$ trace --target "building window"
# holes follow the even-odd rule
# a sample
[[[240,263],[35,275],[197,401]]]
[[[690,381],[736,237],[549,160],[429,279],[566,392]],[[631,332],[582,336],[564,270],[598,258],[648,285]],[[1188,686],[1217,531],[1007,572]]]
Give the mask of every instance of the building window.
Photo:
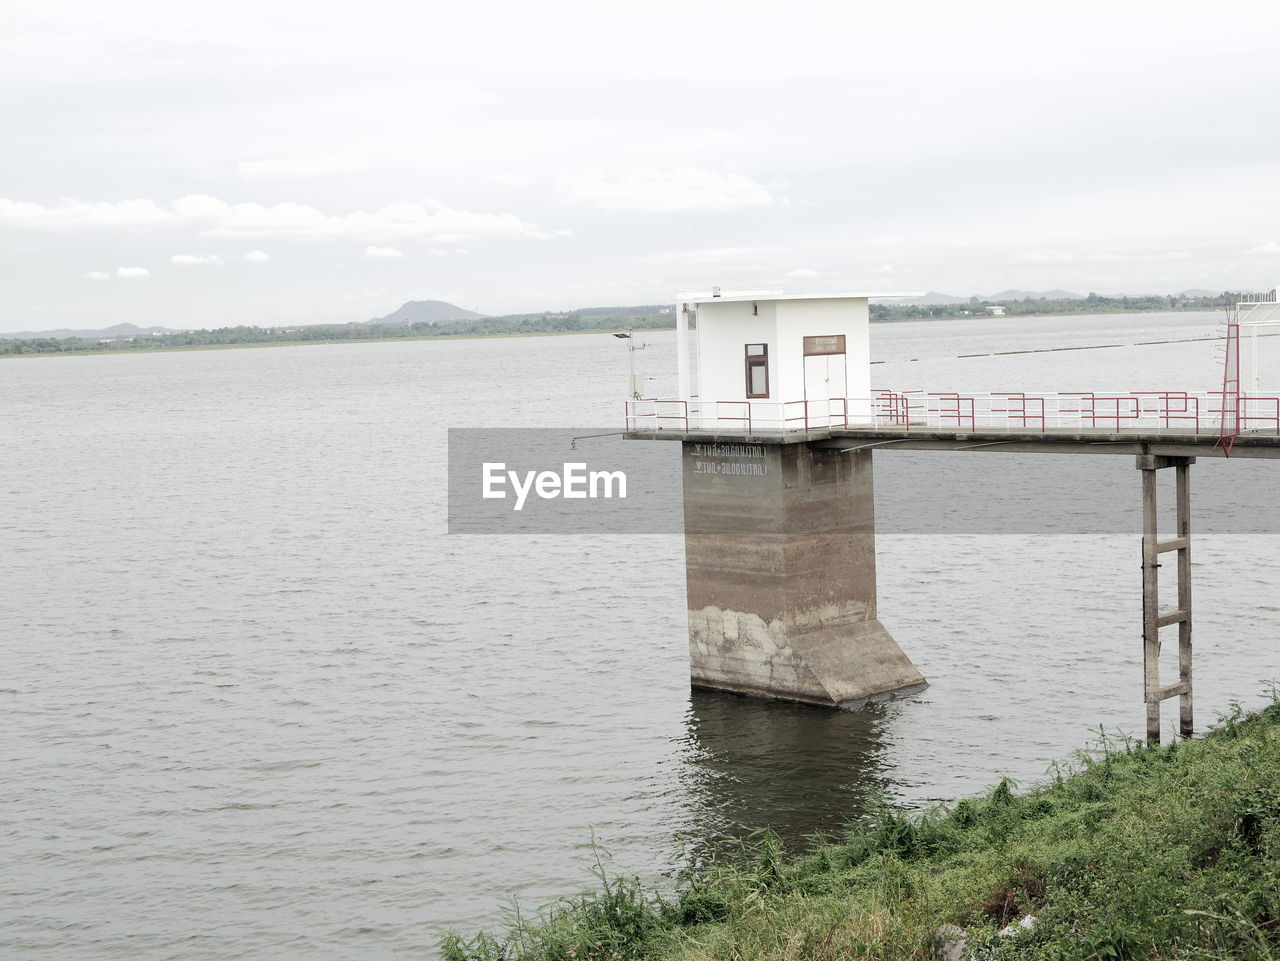
[[[769,385],[767,344],[747,344],[745,350],[746,397],[750,399],[757,398],[767,398],[769,394]]]

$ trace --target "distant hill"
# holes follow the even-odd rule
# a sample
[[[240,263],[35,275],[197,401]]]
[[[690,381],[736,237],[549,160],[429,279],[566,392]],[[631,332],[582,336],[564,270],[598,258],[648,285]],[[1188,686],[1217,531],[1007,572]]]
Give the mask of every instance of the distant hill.
[[[208,329],[145,327],[124,323],[101,329],[0,332],[0,354],[106,349],[110,350],[221,344],[333,341],[375,337],[503,335],[529,333],[571,333],[577,331],[669,329],[675,325],[674,308],[668,303],[630,306],[588,307],[496,316],[481,314],[441,300],[409,301],[387,316],[359,322],[258,327],[241,324]],[[1239,295],[1206,290],[1184,290],[1173,296],[1181,301],[1171,304],[1171,295],[1082,295],[1057,289],[1039,292],[1009,289],[976,300],[1003,303],[1009,316],[1121,310],[1209,309],[1232,301]],[[873,321],[970,316],[973,298],[932,291],[920,298],[881,298],[870,304]],[[68,341],[54,347],[46,341]],[[42,341],[47,343],[25,345],[24,341]]]
[[[670,313],[673,309],[672,304],[659,304],[657,305],[620,306],[586,308],[579,308],[573,311],[583,317],[595,318],[600,317],[661,314],[665,312]]]
[[[932,305],[955,304],[968,302],[968,298],[931,291],[920,297],[890,298],[877,298],[875,302],[889,304],[903,304]]]
[[[65,328],[49,331],[27,331],[0,334],[4,339],[17,339],[40,338],[64,339],[77,337],[87,339],[112,339],[175,333],[183,331],[157,326],[142,328],[130,323],[122,323],[107,328],[96,330],[83,329],[75,330]]]
[[[1084,299],[1085,295],[1059,290],[1036,292],[1011,289],[985,296],[978,294],[978,299],[984,301],[1018,301],[1030,298],[1034,300],[1045,299]],[[965,304],[970,302],[971,297],[951,295],[931,290],[922,297],[912,298],[889,298],[877,299],[878,303],[928,306]]]
[[[436,300],[408,301],[395,311],[383,317],[370,319],[364,323],[371,325],[387,324],[441,323],[454,321],[477,320],[482,319],[485,315],[459,307],[450,303]]]
[[[1085,299],[1085,295],[1062,290],[1053,290],[1038,292],[1011,289],[995,293],[980,299],[992,301],[1009,301],[1030,299],[1067,300]]]

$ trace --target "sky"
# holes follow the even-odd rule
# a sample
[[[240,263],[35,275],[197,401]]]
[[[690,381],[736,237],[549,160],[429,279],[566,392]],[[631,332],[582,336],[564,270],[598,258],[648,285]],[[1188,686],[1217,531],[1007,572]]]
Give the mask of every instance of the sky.
[[[928,290],[964,295],[1019,289],[1143,293],[1188,289],[1270,289],[1280,277],[1280,5],[1258,2],[892,3],[596,3],[242,2],[197,5],[128,0],[111,3],[5,0],[0,38],[0,331],[103,327],[122,322],[180,328],[360,321],[389,313],[409,299],[439,299],[490,314],[671,301],[679,288],[783,287],[787,292]]]

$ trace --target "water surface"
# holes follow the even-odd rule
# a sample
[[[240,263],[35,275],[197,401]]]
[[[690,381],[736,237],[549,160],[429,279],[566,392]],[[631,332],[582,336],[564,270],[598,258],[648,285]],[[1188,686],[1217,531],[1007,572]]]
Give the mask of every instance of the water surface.
[[[619,869],[660,880],[680,847],[771,824],[792,841],[833,829],[881,792],[914,806],[979,790],[1005,775],[1032,782],[1103,726],[1142,729],[1137,476],[1130,458],[1115,458],[1119,490],[1132,486],[1133,528],[1108,534],[883,534],[879,543],[881,617],[932,684],[924,693],[854,715],[688,691],[682,544],[671,536],[463,538],[444,534],[444,451],[447,426],[619,425],[628,356],[610,335],[21,359],[0,364],[0,544],[3,779],[0,783],[0,956],[35,961],[430,959],[437,927],[493,925],[509,896],[533,906],[590,881],[579,845],[595,837]],[[1211,335],[1218,315],[1173,314],[927,322],[873,327],[875,385],[943,390],[1208,388],[1217,376],[1211,344],[1188,344],[962,359],[957,354]],[[1278,676],[1280,554],[1274,536],[1239,531],[1196,540],[1197,716],[1205,722],[1236,698],[1256,704],[1263,679]],[[947,471],[945,454],[877,454],[878,503],[889,512],[901,490],[893,471]],[[673,335],[655,332],[638,360],[650,373],[674,371]],[[982,529],[997,530],[1007,503],[971,496]],[[1197,476],[1236,468],[1202,461]]]

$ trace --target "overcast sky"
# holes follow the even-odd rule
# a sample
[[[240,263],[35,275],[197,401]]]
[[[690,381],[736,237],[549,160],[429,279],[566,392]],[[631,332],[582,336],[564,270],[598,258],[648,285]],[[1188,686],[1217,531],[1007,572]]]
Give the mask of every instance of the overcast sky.
[[[1280,281],[1280,4],[1256,2],[776,3],[429,3],[111,2],[6,1],[0,20],[0,331],[104,326],[122,321],[180,327],[362,320],[389,312],[408,299],[443,299],[487,313],[669,301],[678,287],[782,286],[788,290],[935,290],[964,295],[1013,288],[1111,292],[1270,287]]]

